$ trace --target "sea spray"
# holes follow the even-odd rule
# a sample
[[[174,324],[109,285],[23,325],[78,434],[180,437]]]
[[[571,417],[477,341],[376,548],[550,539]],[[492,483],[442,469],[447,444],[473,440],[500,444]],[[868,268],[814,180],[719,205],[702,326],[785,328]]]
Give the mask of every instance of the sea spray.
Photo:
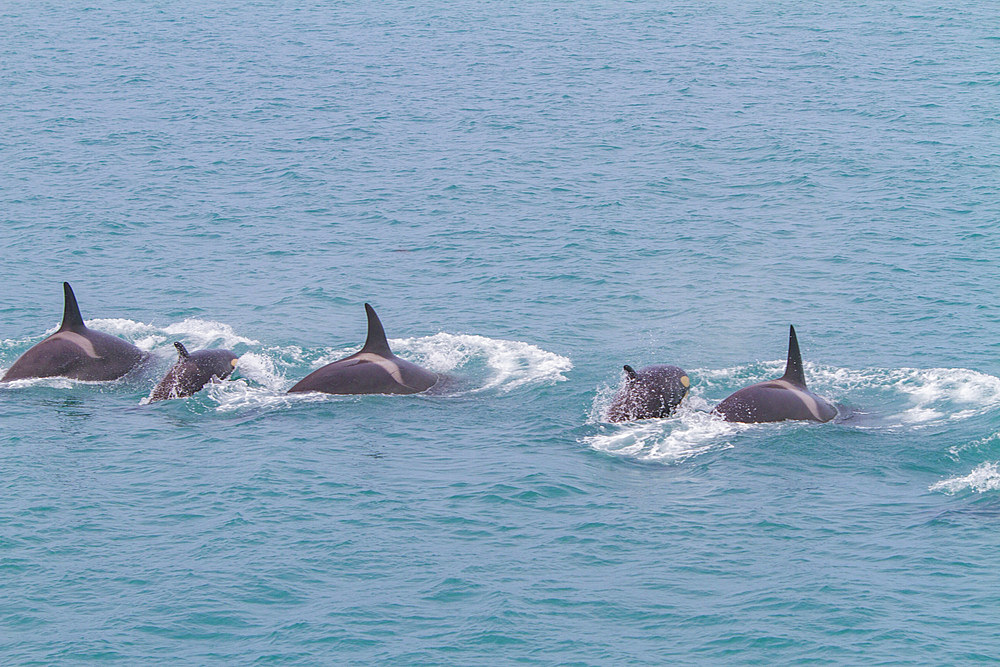
[[[933,492],[938,491],[951,495],[967,490],[979,493],[1000,490],[1000,465],[996,462],[985,462],[973,469],[968,475],[955,477],[932,484],[928,490]]]

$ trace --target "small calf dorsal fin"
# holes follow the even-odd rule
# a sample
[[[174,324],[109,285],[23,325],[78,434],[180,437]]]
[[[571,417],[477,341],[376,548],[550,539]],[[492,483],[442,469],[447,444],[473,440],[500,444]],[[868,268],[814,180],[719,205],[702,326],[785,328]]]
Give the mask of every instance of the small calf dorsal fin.
[[[365,344],[361,351],[376,354],[383,356],[391,356],[392,354],[387,341],[384,329],[377,315],[369,303],[365,303],[365,307],[368,320],[368,332]]]
[[[74,292],[68,282],[64,282],[64,293],[65,299],[63,320],[59,331],[76,329],[85,327]]]
[[[174,342],[174,345],[177,350],[179,354],[179,359],[185,359],[190,356],[184,345],[180,342]]]
[[[623,368],[625,372],[628,376],[630,380],[635,380],[638,376],[634,368],[629,365],[624,365]]]
[[[785,372],[781,379],[800,386],[805,387],[806,385],[804,374],[803,365],[794,327],[790,325],[789,338],[788,353]]]

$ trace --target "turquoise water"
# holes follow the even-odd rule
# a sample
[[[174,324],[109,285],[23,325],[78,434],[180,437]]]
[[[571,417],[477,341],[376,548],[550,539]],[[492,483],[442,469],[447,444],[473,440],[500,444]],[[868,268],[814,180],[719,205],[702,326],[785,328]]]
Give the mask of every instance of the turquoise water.
[[[17,2],[0,6],[0,244],[0,370],[59,325],[62,280],[72,282],[87,323],[152,351],[165,372],[178,339],[190,348],[228,347],[240,355],[240,378],[187,399],[144,405],[157,377],[104,385],[49,378],[0,387],[0,662],[159,664],[734,664],[960,664],[1000,658],[1000,530],[1000,325],[997,223],[1000,218],[1000,24],[988,3],[397,3],[144,3],[122,0],[102,7]],[[357,349],[365,337],[364,301],[377,307],[396,354],[454,378],[443,396],[287,396],[286,389],[314,368]],[[740,426],[718,422],[707,411],[733,390],[781,372],[789,323],[798,331],[811,390],[842,406],[835,423]],[[676,417],[630,425],[601,420],[625,364],[678,363],[693,378],[692,395]]]

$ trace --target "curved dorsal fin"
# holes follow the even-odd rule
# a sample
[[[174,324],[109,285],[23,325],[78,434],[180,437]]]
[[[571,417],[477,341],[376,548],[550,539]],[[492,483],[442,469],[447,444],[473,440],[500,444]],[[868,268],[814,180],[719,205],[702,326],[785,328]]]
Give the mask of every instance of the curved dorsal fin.
[[[635,380],[637,377],[637,373],[634,368],[629,365],[624,365],[623,368],[630,380]]]
[[[805,380],[803,366],[800,352],[794,327],[790,325],[789,338],[788,353],[785,372],[781,379],[803,387],[806,385]]]
[[[65,299],[63,320],[59,331],[68,330],[85,327],[73,290],[68,282],[64,282],[64,293]]]
[[[392,356],[383,327],[377,315],[369,303],[365,303],[365,307],[368,320],[368,332],[365,344],[361,351],[386,356]]]
[[[177,350],[179,354],[179,359],[185,359],[190,356],[184,345],[180,342],[174,342],[174,345]]]

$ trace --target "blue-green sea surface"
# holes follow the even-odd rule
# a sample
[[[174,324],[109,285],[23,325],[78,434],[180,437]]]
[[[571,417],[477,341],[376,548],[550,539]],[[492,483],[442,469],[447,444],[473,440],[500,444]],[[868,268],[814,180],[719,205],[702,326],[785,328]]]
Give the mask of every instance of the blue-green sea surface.
[[[50,378],[0,386],[0,662],[7,664],[965,664],[1000,660],[1000,23],[990,3],[639,2],[142,2],[108,3],[7,2],[0,7],[0,373],[59,325],[63,280],[72,283],[88,326],[129,340],[155,356],[153,375],[104,384]],[[365,301],[377,308],[396,354],[449,377],[444,391],[416,396],[287,395],[286,390],[313,369],[357,350],[365,338]],[[710,416],[711,407],[739,387],[782,374],[789,323],[797,328],[810,388],[840,407],[834,422],[733,425]],[[604,416],[626,365],[680,364],[692,378],[692,394],[671,418],[613,425]],[[175,357],[174,340],[194,349],[225,346],[240,356],[238,376],[187,399],[146,404],[152,387]]]

